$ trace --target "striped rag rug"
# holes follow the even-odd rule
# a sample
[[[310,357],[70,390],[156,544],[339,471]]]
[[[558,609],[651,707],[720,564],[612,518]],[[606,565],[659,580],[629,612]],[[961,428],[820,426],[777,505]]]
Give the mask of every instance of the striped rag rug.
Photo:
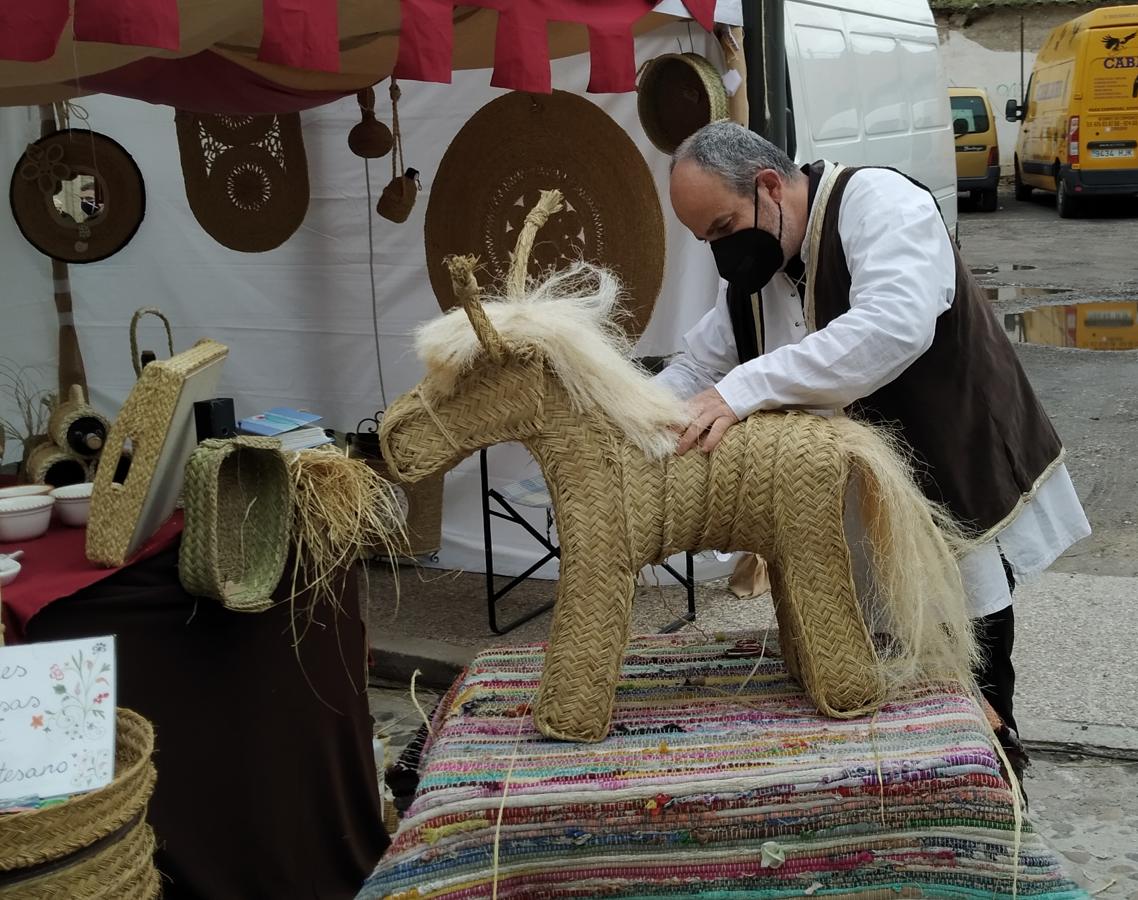
[[[927,685],[870,718],[842,721],[821,717],[772,653],[748,657],[728,652],[736,635],[721,642],[694,634],[634,638],[624,659],[611,735],[598,745],[548,741],[534,730],[530,710],[543,664],[543,645],[491,649],[480,654],[440,703],[423,756],[419,789],[388,852],[361,891],[359,898],[626,898],[693,897],[723,899],[804,897],[1085,898],[1027,820],[1017,836],[1011,791],[1002,779],[990,729],[976,701],[957,685]]]

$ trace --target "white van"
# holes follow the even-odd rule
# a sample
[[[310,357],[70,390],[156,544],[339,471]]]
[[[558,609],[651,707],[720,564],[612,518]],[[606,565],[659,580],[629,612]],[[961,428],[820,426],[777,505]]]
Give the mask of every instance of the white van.
[[[799,163],[824,158],[849,165],[878,165],[894,167],[921,182],[934,193],[950,232],[956,233],[957,193],[954,142],[946,77],[940,57],[936,26],[926,0],[837,0],[833,3],[787,0],[784,7],[789,104],[788,151]]]

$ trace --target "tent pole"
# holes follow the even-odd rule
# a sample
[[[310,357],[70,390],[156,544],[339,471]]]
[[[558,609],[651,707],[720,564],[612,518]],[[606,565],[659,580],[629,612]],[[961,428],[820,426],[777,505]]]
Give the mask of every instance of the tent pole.
[[[87,384],[84,364],[74,324],[68,265],[63,261],[51,259],[54,299],[58,322],[58,396],[61,401],[66,398],[72,385],[80,385],[87,397]],[[41,117],[41,137],[46,137],[58,129],[53,105],[39,106]]]

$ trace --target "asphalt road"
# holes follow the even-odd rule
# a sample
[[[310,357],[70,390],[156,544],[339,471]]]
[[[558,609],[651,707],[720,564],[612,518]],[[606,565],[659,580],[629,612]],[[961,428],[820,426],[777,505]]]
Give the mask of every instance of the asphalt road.
[[[1053,568],[1061,572],[1138,577],[1138,350],[1105,351],[1018,344],[1021,360],[1068,450],[1067,463],[1095,533],[1072,549]],[[1005,286],[992,302],[1000,316],[1040,305],[1116,300],[1138,300],[1138,198],[1101,200],[1088,204],[1083,217],[1064,221],[1055,212],[1053,195],[1038,195],[1028,202],[1016,202],[1009,189],[1002,191],[1000,208],[994,213],[973,212],[967,198],[961,197],[959,239],[964,257],[985,284]],[[1058,290],[1062,293],[1039,293],[1040,289]],[[1034,268],[1012,269],[1013,264]]]

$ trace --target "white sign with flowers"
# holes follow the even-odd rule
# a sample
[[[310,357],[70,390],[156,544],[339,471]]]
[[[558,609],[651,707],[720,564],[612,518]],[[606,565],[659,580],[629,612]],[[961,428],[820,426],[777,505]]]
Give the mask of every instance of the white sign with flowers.
[[[115,720],[115,656],[114,637],[104,637],[4,647],[0,647],[0,805],[23,799],[44,798],[93,790],[109,783],[114,776]]]

